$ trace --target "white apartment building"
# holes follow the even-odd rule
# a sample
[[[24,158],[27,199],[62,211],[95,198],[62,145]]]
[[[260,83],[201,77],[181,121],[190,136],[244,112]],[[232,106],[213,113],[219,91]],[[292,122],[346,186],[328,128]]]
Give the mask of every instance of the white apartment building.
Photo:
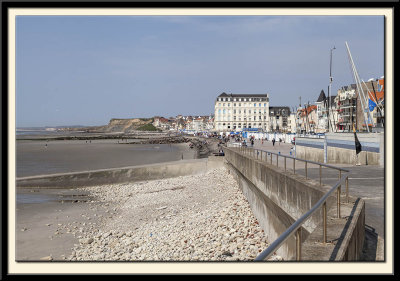
[[[298,117],[296,112],[291,112],[288,118],[288,132],[291,133],[295,133],[297,132],[298,122]]]
[[[214,127],[215,130],[220,132],[241,131],[248,128],[257,128],[265,132],[269,130],[269,98],[268,94],[232,94],[222,93],[217,98],[215,102]]]
[[[290,108],[286,106],[270,106],[269,109],[270,130],[269,131],[286,133],[287,131],[288,133],[288,122],[290,114]]]

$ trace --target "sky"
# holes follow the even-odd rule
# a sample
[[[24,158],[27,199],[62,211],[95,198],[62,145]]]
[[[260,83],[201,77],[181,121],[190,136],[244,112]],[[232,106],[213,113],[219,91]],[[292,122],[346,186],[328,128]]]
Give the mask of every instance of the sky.
[[[384,16],[16,16],[16,127],[25,127],[84,125],[88,126],[105,125],[113,118],[149,118],[154,116],[199,115],[213,115],[215,98],[223,92],[237,94],[269,94],[271,106],[288,106],[292,108],[299,106],[299,102],[314,104],[322,90],[328,95],[331,48],[336,48],[332,53],[332,96],[340,87],[354,83],[345,43],[347,41],[360,78],[366,81],[371,78],[378,78],[384,75]]]

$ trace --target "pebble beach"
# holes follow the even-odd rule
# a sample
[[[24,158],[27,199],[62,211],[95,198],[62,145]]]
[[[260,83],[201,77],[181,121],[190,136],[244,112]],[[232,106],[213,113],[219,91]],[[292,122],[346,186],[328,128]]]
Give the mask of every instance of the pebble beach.
[[[60,230],[67,231],[73,234],[79,241],[71,250],[71,255],[65,257],[65,260],[76,261],[252,261],[260,252],[268,247],[268,240],[253,214],[248,203],[234,178],[229,174],[225,168],[219,168],[202,175],[195,175],[133,183],[97,186],[83,188],[93,199],[85,204],[90,204],[91,216],[97,220],[96,224],[85,223],[75,228],[69,224],[61,226]],[[273,256],[270,260],[281,260],[280,256]]]

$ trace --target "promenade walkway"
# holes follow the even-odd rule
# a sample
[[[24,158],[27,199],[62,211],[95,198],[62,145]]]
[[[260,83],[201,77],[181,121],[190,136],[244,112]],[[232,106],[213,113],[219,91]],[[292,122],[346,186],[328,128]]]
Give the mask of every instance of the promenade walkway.
[[[376,260],[383,260],[383,246],[385,235],[385,173],[384,168],[374,165],[360,166],[344,164],[334,164],[334,166],[342,167],[350,171],[349,180],[349,195],[355,197],[361,197],[365,202],[366,243],[370,244],[370,247],[375,247],[375,254]],[[276,142],[273,146],[271,141],[267,141],[255,140],[253,148],[278,153],[279,151],[281,155],[295,156],[290,154],[291,148],[294,147],[292,144]],[[326,168],[322,168],[322,184],[333,185],[338,179],[339,175],[338,171]],[[309,178],[319,180],[319,167],[316,165],[308,164],[307,169],[307,174]],[[304,163],[300,161],[295,162],[296,174],[305,175]],[[286,166],[289,171],[293,171],[293,159],[286,159]],[[284,157],[279,157],[278,165],[284,168]],[[276,166],[276,156],[272,155],[272,163]],[[270,161],[270,155],[265,161]]]

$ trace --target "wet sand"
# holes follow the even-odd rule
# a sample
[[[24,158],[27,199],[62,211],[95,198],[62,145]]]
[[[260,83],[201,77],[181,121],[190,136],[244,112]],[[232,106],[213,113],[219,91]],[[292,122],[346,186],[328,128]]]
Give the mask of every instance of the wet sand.
[[[16,146],[16,173],[17,177],[23,177],[57,173],[76,172],[101,169],[116,168],[173,161],[184,159],[192,159],[196,158],[196,151],[189,148],[189,143],[171,144],[129,144],[123,143],[119,140],[110,139],[108,140],[56,140],[44,141],[18,140]]]
[[[94,214],[93,206],[90,202],[92,198],[88,194],[81,189],[65,189],[61,190],[41,189],[31,189],[27,190],[19,190],[19,195],[22,195],[22,200],[17,198],[15,238],[16,245],[15,252],[15,257],[17,261],[37,261],[62,260],[70,254],[71,250],[78,241],[80,232],[83,225],[91,226],[95,227],[98,221]],[[104,215],[101,209],[96,211],[98,216]],[[70,229],[65,228],[66,225],[70,225]],[[24,202],[25,195],[28,200]]]
[[[98,203],[91,202],[92,198],[81,189],[18,189],[16,193],[15,228],[16,249],[15,258],[19,261],[64,260],[79,239],[82,227],[95,229],[100,217],[107,217],[113,213],[112,208],[108,214],[108,209],[98,208]],[[127,144],[115,139],[106,139],[104,140],[51,140],[47,141],[39,140],[18,140],[16,144],[16,169],[17,177],[22,177],[46,174],[69,172],[77,172],[90,170],[114,168],[147,164],[167,162],[184,159],[193,159],[197,157],[196,150],[190,149],[188,143],[172,144]]]

